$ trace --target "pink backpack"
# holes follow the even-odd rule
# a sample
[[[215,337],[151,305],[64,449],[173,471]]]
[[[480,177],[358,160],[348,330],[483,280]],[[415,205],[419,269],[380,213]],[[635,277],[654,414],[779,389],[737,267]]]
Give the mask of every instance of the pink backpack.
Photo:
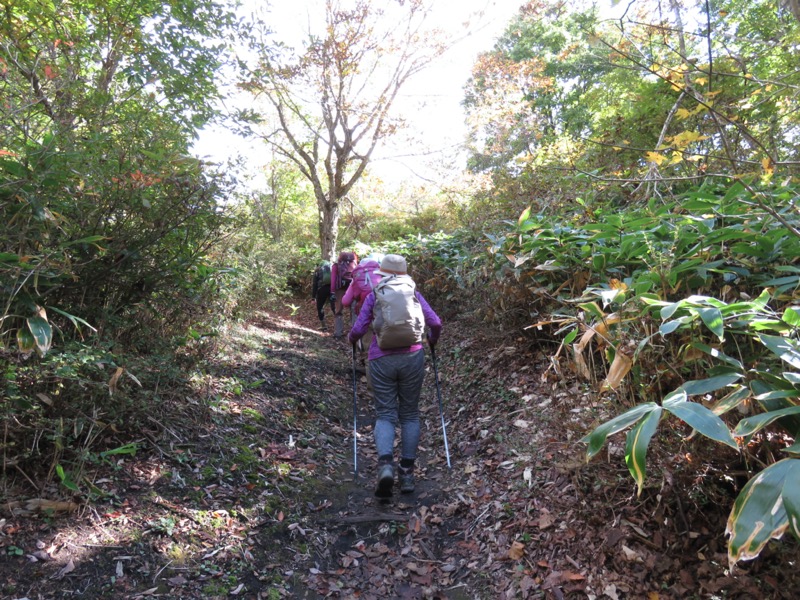
[[[374,260],[367,260],[358,265],[353,271],[352,285],[356,286],[353,297],[356,302],[357,311],[360,311],[362,305],[368,295],[381,280],[383,276],[374,272],[380,268],[380,263]]]

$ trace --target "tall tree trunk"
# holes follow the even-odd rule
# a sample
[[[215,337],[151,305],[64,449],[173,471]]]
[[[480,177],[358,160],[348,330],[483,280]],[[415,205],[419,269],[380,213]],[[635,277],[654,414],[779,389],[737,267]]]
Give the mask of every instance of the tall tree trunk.
[[[322,194],[317,194],[317,199],[319,211],[319,229],[320,243],[322,258],[334,262],[338,235],[338,226],[340,215],[340,206],[337,198],[335,198],[332,191],[328,195]]]

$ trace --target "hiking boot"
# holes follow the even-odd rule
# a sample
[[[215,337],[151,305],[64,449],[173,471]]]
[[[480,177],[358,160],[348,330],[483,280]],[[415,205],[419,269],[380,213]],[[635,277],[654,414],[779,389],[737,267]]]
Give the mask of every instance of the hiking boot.
[[[391,497],[394,483],[394,469],[392,465],[387,463],[380,466],[378,470],[378,481],[375,493],[375,496],[381,498],[387,498]]]
[[[404,473],[401,469],[398,476],[400,492],[405,494],[414,492],[415,488],[415,480],[413,472]]]

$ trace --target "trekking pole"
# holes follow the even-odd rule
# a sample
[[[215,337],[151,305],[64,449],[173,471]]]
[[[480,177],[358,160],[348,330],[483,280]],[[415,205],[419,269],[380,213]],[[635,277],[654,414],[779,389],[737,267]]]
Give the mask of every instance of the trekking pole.
[[[356,343],[353,343],[352,348],[352,368],[353,390],[353,411],[354,415],[353,419],[353,458],[354,480],[357,480],[358,475],[357,464],[357,386],[356,363]]]
[[[451,469],[451,463],[446,428],[445,420],[443,412],[443,406],[439,382],[436,357],[435,352],[435,345],[430,345],[430,349],[435,378],[438,403],[444,442],[444,446],[446,455],[448,469]]]

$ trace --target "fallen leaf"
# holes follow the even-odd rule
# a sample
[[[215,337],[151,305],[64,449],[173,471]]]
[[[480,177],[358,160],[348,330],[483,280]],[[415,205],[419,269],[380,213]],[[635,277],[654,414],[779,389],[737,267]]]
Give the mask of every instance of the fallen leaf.
[[[243,589],[245,584],[243,583],[242,583],[233,590],[229,592],[229,594],[235,596],[240,594]]]
[[[623,544],[621,547],[624,556],[627,561],[632,562],[642,562],[642,557],[639,553]]]
[[[52,578],[60,580],[69,573],[75,570],[75,566],[73,561],[71,558],[64,567],[61,568]]]
[[[508,557],[512,560],[519,560],[524,556],[525,546],[520,542],[514,541],[511,546],[508,552]]]
[[[539,528],[543,530],[549,528],[554,524],[555,520],[551,514],[547,509],[541,509],[538,524]]]
[[[604,594],[613,600],[620,600],[618,595],[616,586],[613,584],[608,584],[603,590],[603,594]]]

